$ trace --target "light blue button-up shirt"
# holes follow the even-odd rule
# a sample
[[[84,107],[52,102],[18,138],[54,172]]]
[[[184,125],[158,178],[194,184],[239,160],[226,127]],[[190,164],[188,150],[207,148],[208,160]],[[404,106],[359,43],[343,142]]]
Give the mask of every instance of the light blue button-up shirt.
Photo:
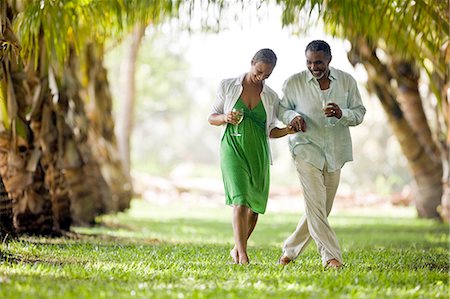
[[[322,109],[321,90],[318,82],[308,70],[295,74],[287,79],[283,86],[283,97],[280,103],[278,118],[286,124],[290,123],[298,114],[305,120],[307,128],[305,132],[300,132],[290,135],[289,142],[292,154],[320,169],[324,169],[325,164],[330,172],[338,170],[347,162],[353,160],[351,139],[349,127],[358,125],[362,122],[366,111],[361,99],[356,82],[352,76],[347,73],[330,67],[329,79],[331,80],[329,94],[330,100],[338,105],[342,111],[341,119],[333,118],[329,121],[335,126],[325,126],[326,118]]]

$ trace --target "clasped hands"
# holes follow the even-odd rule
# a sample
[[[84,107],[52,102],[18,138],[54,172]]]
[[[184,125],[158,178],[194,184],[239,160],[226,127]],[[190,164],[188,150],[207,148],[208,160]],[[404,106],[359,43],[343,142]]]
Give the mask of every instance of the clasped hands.
[[[302,132],[306,131],[306,123],[304,119],[300,116],[296,116],[290,123],[288,127],[289,127],[296,132]]]

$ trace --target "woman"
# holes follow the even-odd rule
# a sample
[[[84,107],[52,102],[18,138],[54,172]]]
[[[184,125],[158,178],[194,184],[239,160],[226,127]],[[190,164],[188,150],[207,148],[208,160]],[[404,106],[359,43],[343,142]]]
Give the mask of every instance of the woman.
[[[268,198],[270,177],[268,165],[272,163],[268,137],[277,138],[295,132],[290,126],[282,129],[275,127],[277,120],[276,115],[279,103],[278,95],[263,82],[270,76],[276,64],[277,58],[274,52],[269,49],[261,49],[256,53],[251,61],[250,71],[236,78],[226,79],[221,82],[213,108],[208,120],[211,125],[223,126],[221,142],[221,168],[225,191],[227,205],[233,206],[233,216],[232,220],[235,245],[230,254],[235,264],[249,264],[249,259],[247,253],[247,242],[257,223],[258,215],[265,212]]]

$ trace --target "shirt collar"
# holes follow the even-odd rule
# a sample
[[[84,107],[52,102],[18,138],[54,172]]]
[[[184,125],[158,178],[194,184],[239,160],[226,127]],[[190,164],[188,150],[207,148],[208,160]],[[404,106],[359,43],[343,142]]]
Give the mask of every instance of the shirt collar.
[[[246,73],[243,74],[237,78],[236,77],[235,84],[236,85],[242,85],[242,83],[245,77]]]
[[[242,83],[247,73],[242,74],[239,78],[238,76],[237,80],[236,78],[235,85],[242,85]],[[266,92],[267,90],[266,83],[265,85],[265,80],[262,81],[263,89],[262,87],[262,92]]]

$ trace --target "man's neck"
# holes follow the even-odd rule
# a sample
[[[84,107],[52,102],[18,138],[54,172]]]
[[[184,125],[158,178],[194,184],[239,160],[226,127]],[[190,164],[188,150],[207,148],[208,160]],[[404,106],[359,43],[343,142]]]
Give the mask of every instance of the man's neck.
[[[331,80],[329,78],[330,70],[328,70],[326,74],[321,78],[317,80],[320,86],[321,90],[325,90],[329,88]]]

